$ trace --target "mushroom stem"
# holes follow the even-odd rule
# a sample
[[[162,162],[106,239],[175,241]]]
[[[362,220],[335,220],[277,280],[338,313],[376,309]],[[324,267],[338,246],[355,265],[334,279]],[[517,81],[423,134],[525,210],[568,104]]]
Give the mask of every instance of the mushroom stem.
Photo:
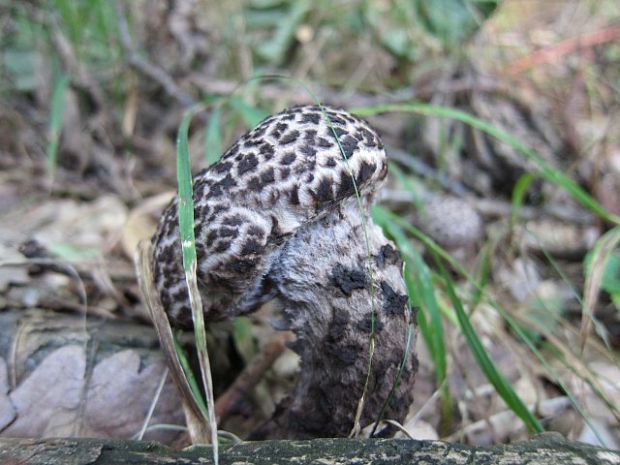
[[[412,400],[412,384],[417,362],[413,353],[404,354],[409,314],[408,300],[402,275],[402,260],[393,246],[369,217],[367,205],[361,212],[355,198],[350,198],[338,209],[320,220],[300,229],[285,245],[271,276],[278,290],[286,321],[298,338],[292,346],[301,357],[301,372],[293,394],[278,407],[273,418],[256,433],[254,437],[299,439],[303,438],[345,436],[351,431],[358,402],[363,393],[369,367],[369,346],[374,325],[374,350],[367,392],[360,422],[363,427],[375,421],[395,381],[403,357],[407,357],[401,381],[387,409],[387,417],[402,421]]]

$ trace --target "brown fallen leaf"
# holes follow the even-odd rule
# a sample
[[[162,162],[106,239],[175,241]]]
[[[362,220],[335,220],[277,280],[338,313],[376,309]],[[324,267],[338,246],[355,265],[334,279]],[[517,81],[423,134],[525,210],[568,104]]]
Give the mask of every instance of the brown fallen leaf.
[[[79,346],[73,345],[59,348],[48,355],[30,375],[13,391],[9,395],[11,401],[16,408],[16,420],[1,433],[6,437],[50,437],[75,436],[79,435],[80,400],[83,386],[85,366],[85,360],[83,348]]]
[[[7,367],[5,360],[0,357],[0,431],[13,421],[16,414],[15,409],[8,395],[9,389]]]

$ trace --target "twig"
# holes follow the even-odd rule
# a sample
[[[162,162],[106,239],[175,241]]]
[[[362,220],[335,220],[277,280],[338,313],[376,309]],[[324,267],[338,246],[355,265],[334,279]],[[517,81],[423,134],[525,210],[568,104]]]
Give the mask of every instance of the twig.
[[[237,378],[227,391],[218,398],[215,404],[215,412],[221,424],[221,422],[231,414],[232,407],[244,396],[248,394],[262,377],[265,372],[275,361],[280,356],[284,350],[287,337],[283,335],[277,340],[271,342],[265,347],[263,351],[256,356]]]
[[[511,75],[516,75],[521,73],[540,64],[556,59],[579,50],[614,41],[620,38],[620,26],[613,26],[592,32],[584,34],[574,38],[568,39],[559,43],[535,52],[514,62],[506,69],[506,74]]]
[[[106,99],[104,94],[97,82],[86,70],[83,65],[76,57],[71,44],[56,21],[45,18],[44,15],[40,15],[41,20],[49,25],[52,32],[51,36],[52,42],[62,61],[64,66],[67,70],[76,84],[86,90],[96,104],[98,108],[105,110],[105,106]]]
[[[561,205],[549,205],[541,207],[522,206],[519,211],[520,217],[527,220],[552,217],[560,220],[585,226],[592,225],[594,220],[594,215],[581,209],[573,207]],[[486,199],[469,196],[465,198],[480,214],[486,217],[502,217],[509,216],[512,212],[513,207],[510,202],[496,199]],[[391,204],[398,204],[405,203],[409,205],[415,201],[419,201],[426,202],[440,194],[434,194],[421,188],[415,197],[411,192],[402,190],[384,189],[380,199],[382,203]]]
[[[403,150],[390,146],[386,146],[386,150],[389,158],[408,168],[416,174],[422,177],[436,182],[442,187],[451,193],[458,196],[466,195],[469,191],[461,182],[451,178],[447,175],[440,172],[419,158]]]
[[[505,441],[511,432],[506,425],[514,425],[516,421],[516,416],[512,410],[504,410],[484,419],[479,420],[466,426],[462,429],[443,439],[447,441],[459,440],[463,435],[468,436],[478,434],[488,428],[490,423],[492,428],[500,435],[497,441]],[[553,418],[558,416],[565,411],[571,406],[570,398],[563,396],[544,400],[536,404],[528,404],[529,411],[535,411],[544,418]]]
[[[155,408],[160,397],[168,375],[168,370],[167,366],[164,370],[158,386],[146,416],[142,427],[137,437],[138,440],[142,440],[150,422],[152,418]]]
[[[490,78],[480,78],[475,81],[465,78],[438,84],[434,82],[420,84],[401,88],[388,93],[376,94],[357,92],[343,94],[342,90],[311,83],[311,88],[320,101],[333,105],[345,107],[362,106],[371,106],[380,104],[410,102],[416,100],[426,101],[436,94],[458,94],[473,91],[510,93],[510,88]],[[188,77],[188,81],[206,94],[215,95],[227,95],[232,93],[241,86],[238,82],[226,80],[218,80],[211,77],[196,73]],[[277,100],[282,98],[283,92],[290,84],[281,80],[277,84],[266,82],[261,85],[259,91],[261,97],[270,100]],[[290,96],[289,104],[304,104],[312,101],[312,96],[304,92],[296,92]],[[274,77],[275,82],[278,77]]]
[[[132,42],[124,9],[121,5],[121,1],[117,0],[115,4],[117,15],[120,41],[127,58],[128,63],[141,73],[155,81],[171,96],[184,106],[188,107],[198,103],[193,97],[178,86],[172,77],[161,68],[149,62],[138,54]]]

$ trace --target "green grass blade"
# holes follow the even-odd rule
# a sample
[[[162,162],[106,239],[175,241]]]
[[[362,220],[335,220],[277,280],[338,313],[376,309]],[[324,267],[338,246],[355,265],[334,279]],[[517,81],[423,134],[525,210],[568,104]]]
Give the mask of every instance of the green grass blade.
[[[179,203],[178,207],[180,234],[181,235],[183,258],[183,266],[186,273],[190,270],[196,259],[194,224],[193,188],[190,162],[188,137],[189,127],[192,119],[199,109],[195,107],[185,112],[177,135],[177,174]]]
[[[446,433],[450,428],[452,417],[452,401],[448,386],[445,382],[447,373],[447,353],[440,307],[436,297],[430,271],[419,253],[411,244],[399,226],[390,220],[386,210],[378,208],[373,210],[373,220],[395,241],[406,263],[404,277],[411,305],[420,309],[417,314],[417,321],[419,329],[431,355],[435,368],[437,386],[441,386],[441,415],[440,430]]]
[[[545,431],[538,420],[529,410],[504,377],[499,371],[487,353],[472,325],[464,309],[461,301],[457,295],[451,279],[440,259],[436,257],[437,264],[440,270],[440,274],[443,278],[449,297],[456,312],[457,316],[462,332],[473,355],[486,377],[511,410],[523,421],[529,431],[539,433]]]
[[[178,209],[180,234],[183,256],[183,265],[189,294],[196,344],[205,391],[207,404],[208,423],[210,429],[214,463],[217,465],[219,461],[219,453],[217,429],[217,422],[215,416],[213,386],[207,347],[206,333],[202,303],[197,281],[196,273],[197,269],[194,224],[194,215],[193,192],[188,138],[189,126],[194,115],[203,108],[200,104],[187,110],[184,115],[177,136],[177,171],[179,195]]]
[[[201,412],[205,420],[208,418],[208,414],[207,407],[204,401],[199,385],[193,372],[189,361],[183,349],[179,343],[175,335],[174,339],[175,349],[185,375],[187,379],[194,397]]]
[[[606,220],[620,226],[620,217],[610,213],[597,201],[571,179],[560,171],[554,168],[534,151],[528,148],[516,138],[482,120],[462,111],[450,108],[417,103],[410,104],[390,104],[352,109],[351,112],[360,116],[365,117],[388,112],[406,112],[419,114],[452,118],[484,132],[511,146],[526,158],[534,162],[540,170],[540,176],[564,189],[577,201],[597,215]]]
[[[523,205],[528,189],[536,178],[535,174],[527,173],[519,178],[513,189],[512,196],[512,207],[510,223],[510,231],[513,231],[516,224],[519,218],[519,214]]]
[[[66,92],[70,82],[69,76],[62,74],[55,82],[51,100],[48,127],[47,162],[47,168],[49,177],[53,181],[57,164],[57,159],[58,147],[63,125]]]
[[[486,287],[491,277],[491,272],[492,268],[491,263],[491,253],[492,247],[486,246],[481,250],[477,280],[473,286],[471,299],[470,300],[470,308],[473,313],[482,300],[485,294]]]
[[[520,340],[524,342],[549,375],[566,394],[577,411],[587,424],[591,423],[586,414],[584,407],[582,406],[558,373],[545,358],[533,341],[526,333],[518,322],[517,323],[506,310],[494,300],[487,297],[489,303],[507,323],[511,330],[515,332]],[[450,255],[431,239],[416,228],[407,223],[405,220],[391,212],[375,205],[373,209],[373,217],[376,217],[378,211],[385,215],[391,220],[419,240],[436,256],[440,257],[444,260],[473,286],[478,286],[476,280],[455,260]],[[483,292],[480,288],[478,292]]]

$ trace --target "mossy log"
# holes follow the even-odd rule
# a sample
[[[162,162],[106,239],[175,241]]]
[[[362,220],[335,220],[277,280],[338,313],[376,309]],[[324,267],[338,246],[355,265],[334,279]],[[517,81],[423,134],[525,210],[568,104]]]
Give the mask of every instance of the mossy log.
[[[231,464],[265,465],[282,464],[374,464],[415,464],[438,465],[465,464],[540,465],[553,464],[614,465],[620,463],[620,453],[566,440],[558,434],[547,433],[524,442],[487,448],[480,448],[437,441],[421,441],[397,439],[320,439],[309,441],[272,441],[243,443],[221,449],[219,461],[222,465]],[[103,465],[124,463],[129,464],[160,464],[181,463],[187,465],[212,463],[211,450],[209,446],[196,446],[182,450],[175,450],[154,442],[146,442],[96,439],[53,439],[41,440],[0,438],[0,464],[76,464]]]

